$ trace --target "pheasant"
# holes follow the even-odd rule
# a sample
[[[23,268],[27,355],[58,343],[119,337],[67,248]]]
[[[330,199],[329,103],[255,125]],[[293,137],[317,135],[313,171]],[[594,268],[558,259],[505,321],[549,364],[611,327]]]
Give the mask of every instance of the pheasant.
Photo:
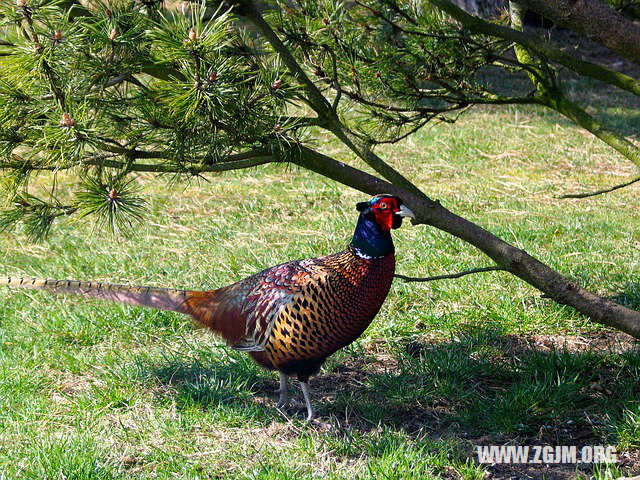
[[[0,285],[50,290],[59,293],[69,293],[186,314],[223,337],[231,348],[249,353],[260,366],[280,372],[279,407],[288,406],[287,376],[297,376],[303,393],[309,421],[315,418],[308,382],[309,377],[317,373],[327,357],[356,340],[370,324],[380,309],[390,289],[395,269],[394,247],[390,231],[400,227],[404,217],[416,218],[399,198],[391,195],[379,195],[366,202],[358,202],[359,219],[350,245],[341,252],[322,257],[287,262],[267,269],[228,286],[208,291],[202,291],[116,285],[107,283],[8,277],[0,278]]]

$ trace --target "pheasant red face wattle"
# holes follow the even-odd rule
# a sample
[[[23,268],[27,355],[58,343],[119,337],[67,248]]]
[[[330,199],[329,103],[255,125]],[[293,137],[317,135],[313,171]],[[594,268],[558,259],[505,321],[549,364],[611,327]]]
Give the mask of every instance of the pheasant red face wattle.
[[[398,201],[393,197],[384,197],[372,206],[376,221],[383,231],[390,231],[394,226],[394,216],[399,210]],[[400,218],[400,224],[401,222],[401,216]]]

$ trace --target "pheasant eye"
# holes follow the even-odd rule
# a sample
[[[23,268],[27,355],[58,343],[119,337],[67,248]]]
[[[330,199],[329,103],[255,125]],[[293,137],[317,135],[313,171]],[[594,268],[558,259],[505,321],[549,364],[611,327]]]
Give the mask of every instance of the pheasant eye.
[[[384,202],[380,204],[380,208],[383,210],[386,210],[388,208],[388,204]]]

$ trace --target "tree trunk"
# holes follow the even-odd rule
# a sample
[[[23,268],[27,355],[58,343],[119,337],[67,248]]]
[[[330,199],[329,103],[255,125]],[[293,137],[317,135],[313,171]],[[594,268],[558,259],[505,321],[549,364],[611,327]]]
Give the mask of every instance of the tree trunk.
[[[556,25],[568,28],[588,38],[598,42],[640,66],[640,26],[631,21],[608,5],[600,0],[518,0],[518,2],[543,16],[552,20]]]

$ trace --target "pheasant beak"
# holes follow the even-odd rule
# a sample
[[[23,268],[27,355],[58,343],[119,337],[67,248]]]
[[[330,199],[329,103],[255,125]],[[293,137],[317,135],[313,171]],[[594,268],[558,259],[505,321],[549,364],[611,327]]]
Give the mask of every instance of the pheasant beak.
[[[415,215],[410,209],[403,205],[401,205],[400,208],[395,214],[401,217],[408,217],[414,220],[416,219]]]

